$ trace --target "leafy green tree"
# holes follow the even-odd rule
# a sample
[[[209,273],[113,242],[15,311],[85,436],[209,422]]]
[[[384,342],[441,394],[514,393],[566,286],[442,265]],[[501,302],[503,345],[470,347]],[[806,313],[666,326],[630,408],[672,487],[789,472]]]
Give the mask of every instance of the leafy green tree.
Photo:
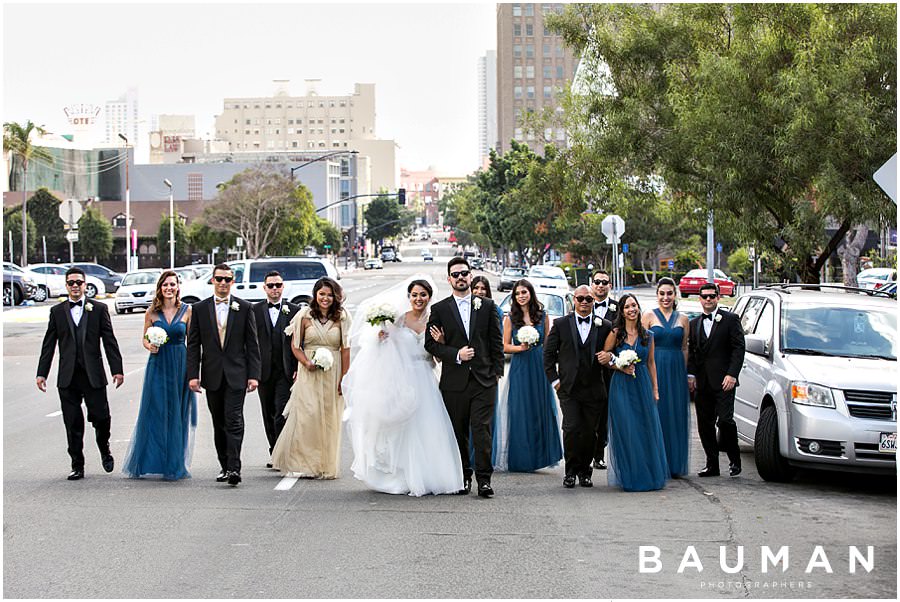
[[[547,19],[582,59],[580,92],[569,99],[566,112],[574,146],[582,157],[582,173],[637,183],[659,178],[665,186],[700,211],[714,210],[717,229],[737,242],[757,245],[781,256],[781,266],[806,281],[817,282],[825,262],[853,228],[895,211],[870,177],[896,150],[896,6],[892,4],[618,4],[569,4],[563,16]],[[827,219],[839,224],[833,236],[824,234]]]
[[[77,248],[81,255],[89,257],[95,262],[105,259],[110,256],[113,246],[113,235],[111,223],[106,219],[98,208],[88,207],[78,221],[79,237]]]
[[[235,238],[233,234],[212,229],[201,217],[193,221],[187,228],[187,235],[192,251],[203,253],[211,253],[213,249],[217,247],[224,252],[224,249],[235,245]]]
[[[410,224],[414,223],[413,215],[400,206],[394,198],[385,195],[376,197],[369,203],[364,212],[364,217],[366,224],[366,238],[375,240],[395,237],[404,231]]]
[[[27,237],[30,229],[26,226],[27,212],[27,174],[29,163],[33,159],[52,163],[53,159],[47,150],[32,143],[31,138],[33,133],[43,135],[47,131],[41,126],[37,126],[29,120],[23,125],[16,122],[4,122],[3,127],[3,153],[10,153],[12,157],[17,159],[21,167],[23,176],[21,189],[23,195],[22,210],[20,215],[21,223],[20,231],[22,238],[22,245],[21,266],[28,266],[27,255],[34,245],[28,245]],[[11,169],[9,190],[14,190],[12,179],[13,175]]]
[[[749,253],[747,249],[742,247],[737,249],[728,256],[728,266],[729,274],[732,278],[746,280],[752,274],[753,264],[749,257]]]
[[[11,232],[13,241],[22,240],[21,233],[21,206],[17,207],[13,207],[4,212],[3,219],[4,228],[3,233],[3,240],[4,246],[8,243]],[[29,246],[28,253],[32,256],[36,250],[37,232],[36,227],[31,215],[27,215],[27,226],[28,232],[27,241]],[[7,256],[3,258],[14,262],[14,258],[10,257],[7,251]]]
[[[67,242],[65,238],[64,222],[59,217],[59,208],[62,201],[50,193],[48,189],[40,188],[28,199],[28,217],[33,220],[36,228],[37,243],[42,237],[46,237],[47,251],[58,252],[67,248]]]
[[[329,221],[317,215],[314,230],[311,242],[316,248],[319,253],[326,254],[326,253],[337,254],[341,251],[342,245],[342,232]],[[325,249],[326,244],[331,248]]]
[[[176,216],[174,223],[174,231],[176,258],[176,263],[178,255],[183,256],[188,255],[189,243],[190,238],[187,227],[182,219]],[[157,247],[159,250],[159,254],[164,264],[170,253],[169,242],[170,238],[169,225],[171,217],[167,214],[162,214],[157,236]]]

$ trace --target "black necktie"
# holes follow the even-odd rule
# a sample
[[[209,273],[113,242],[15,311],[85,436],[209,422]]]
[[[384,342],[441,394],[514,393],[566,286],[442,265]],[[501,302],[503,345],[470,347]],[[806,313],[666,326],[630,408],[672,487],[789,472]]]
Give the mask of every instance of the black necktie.
[[[714,316],[714,314],[704,314],[703,317],[704,320],[708,320],[712,321]]]
[[[268,304],[268,308],[277,308],[279,307],[279,303],[273,303],[269,302]]]
[[[69,303],[70,308],[78,307],[82,307],[82,302],[80,301],[75,302],[70,300]]]
[[[584,323],[589,323],[591,318],[588,316],[584,317],[578,316],[578,320],[579,324]]]

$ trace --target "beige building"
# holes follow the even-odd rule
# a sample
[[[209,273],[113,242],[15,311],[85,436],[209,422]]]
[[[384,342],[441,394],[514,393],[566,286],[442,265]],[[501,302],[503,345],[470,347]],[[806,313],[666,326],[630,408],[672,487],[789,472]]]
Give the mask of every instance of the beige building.
[[[545,143],[551,142],[563,148],[567,143],[565,130],[551,126],[537,132],[529,132],[523,127],[521,116],[529,112],[540,113],[546,109],[558,109],[560,92],[569,88],[574,77],[578,61],[559,35],[552,34],[544,25],[544,15],[562,12],[562,3],[502,3],[497,5],[497,120],[499,152],[509,151],[511,138],[526,143],[535,151],[542,154]]]
[[[311,152],[324,153],[342,150],[355,150],[371,159],[371,181],[374,189],[396,190],[395,141],[377,139],[375,129],[375,85],[356,83],[352,95],[320,95],[317,89],[320,80],[306,80],[307,88],[304,96],[291,96],[289,80],[276,80],[274,96],[247,98],[225,98],[222,112],[215,120],[215,137],[227,144],[227,151],[236,155],[245,152],[258,153]]]

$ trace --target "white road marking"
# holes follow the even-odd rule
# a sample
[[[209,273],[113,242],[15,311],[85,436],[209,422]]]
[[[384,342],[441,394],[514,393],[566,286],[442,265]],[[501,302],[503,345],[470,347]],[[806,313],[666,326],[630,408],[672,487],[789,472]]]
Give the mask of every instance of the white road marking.
[[[279,491],[283,491],[290,490],[298,480],[298,477],[284,477],[278,484],[274,489]]]
[[[46,415],[46,417],[50,418],[54,417],[59,416],[63,413],[61,412],[63,411],[60,410],[56,411]]]

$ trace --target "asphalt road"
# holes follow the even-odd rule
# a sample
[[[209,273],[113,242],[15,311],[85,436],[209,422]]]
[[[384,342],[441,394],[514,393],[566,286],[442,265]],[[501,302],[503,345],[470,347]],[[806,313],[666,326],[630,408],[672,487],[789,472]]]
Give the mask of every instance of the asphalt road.
[[[334,481],[286,481],[264,466],[268,459],[256,393],[246,396],[243,484],[235,488],[213,482],[218,469],[209,416],[201,396],[191,479],[175,483],[125,479],[118,470],[105,474],[89,434],[86,438],[87,478],[74,483],[64,480],[69,468],[53,370],[47,395],[36,390],[34,376],[48,305],[3,312],[4,510],[4,596],[36,598],[331,598],[535,598],[844,598],[897,598],[896,479],[803,471],[792,484],[769,484],[757,476],[750,447],[743,446],[744,473],[738,478],[672,480],[662,492],[625,493],[607,486],[604,472],[595,472],[594,489],[562,489],[562,468],[546,469],[533,474],[496,474],[496,497],[487,501],[473,496],[406,497],[369,492],[349,471],[353,451],[344,437],[341,478]],[[113,456],[122,461],[137,414],[146,355],[140,343],[142,313],[111,318],[125,359],[126,384],[111,393]],[[443,245],[434,265],[421,263],[418,247],[403,247],[404,264],[387,264],[384,270],[347,273],[342,280],[351,306],[418,271],[430,272],[439,284],[437,298],[447,295],[445,264],[448,250]],[[763,572],[760,546],[789,546],[788,568]],[[849,573],[850,546],[873,546],[874,568]],[[662,564],[660,572],[641,573],[639,546],[657,546]],[[719,567],[720,545],[730,566],[743,549],[743,567],[733,575]],[[692,545],[703,568],[677,569]],[[807,566],[819,545],[833,571]],[[703,455],[695,435],[692,446],[693,469],[699,469]]]

